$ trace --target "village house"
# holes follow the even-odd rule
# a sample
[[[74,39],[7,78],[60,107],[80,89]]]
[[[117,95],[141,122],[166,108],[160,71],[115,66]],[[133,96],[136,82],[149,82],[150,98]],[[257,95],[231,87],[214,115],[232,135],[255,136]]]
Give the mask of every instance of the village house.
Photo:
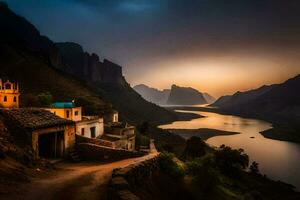
[[[5,81],[4,82],[1,78],[0,80],[0,107],[7,108],[18,108],[19,106],[19,97],[20,95],[18,83],[14,82],[10,82],[9,80]]]
[[[59,102],[61,103],[56,103],[52,104],[50,108],[45,109],[56,115],[62,118],[74,121],[76,125],[76,134],[86,137],[91,138],[96,138],[101,136],[104,132],[104,122],[103,118],[96,116],[82,116],[82,108],[77,106],[76,107],[74,102]]]
[[[74,121],[76,125],[76,134],[83,137],[93,139],[95,140],[88,140],[89,142],[115,149],[122,149],[131,151],[135,151],[135,132],[134,134],[135,127],[119,122],[118,111],[112,110],[104,115],[104,118],[96,116],[82,116],[82,108],[75,106],[75,102],[64,102],[60,103],[56,103],[52,104],[50,108],[45,109],[55,114],[60,117]],[[81,140],[85,140],[82,137]]]
[[[21,108],[17,109],[0,109],[0,113],[3,117],[3,118],[9,126],[12,132],[15,132],[16,136],[21,141],[27,144],[31,144],[33,150],[33,154],[36,159],[41,158],[53,159],[57,158],[61,158],[67,156],[70,150],[74,147],[75,141],[75,124],[73,121],[61,118],[43,109],[33,108]]]
[[[116,148],[125,149],[131,151],[135,150],[135,127],[133,126],[128,125],[127,123],[115,122],[116,123],[106,124],[105,127],[105,134],[100,139],[107,140],[113,143],[113,147]]]

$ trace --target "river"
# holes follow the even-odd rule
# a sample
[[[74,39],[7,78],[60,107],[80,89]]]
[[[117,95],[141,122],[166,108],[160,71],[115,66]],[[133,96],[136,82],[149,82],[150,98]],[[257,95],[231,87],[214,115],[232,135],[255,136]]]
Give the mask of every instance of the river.
[[[199,118],[189,121],[178,121],[168,124],[160,126],[160,128],[167,129],[191,129],[208,128],[229,131],[238,132],[241,134],[221,136],[216,136],[208,139],[206,142],[213,146],[219,146],[223,144],[236,148],[243,148],[250,157],[250,161],[255,161],[259,163],[259,168],[261,173],[266,175],[274,180],[279,180],[295,185],[298,191],[300,190],[300,145],[295,143],[276,140],[266,138],[259,133],[260,131],[267,130],[273,126],[269,123],[264,121],[253,119],[249,119],[231,115],[224,115],[215,113],[198,111],[178,111],[181,112],[187,112],[199,114],[206,117]]]

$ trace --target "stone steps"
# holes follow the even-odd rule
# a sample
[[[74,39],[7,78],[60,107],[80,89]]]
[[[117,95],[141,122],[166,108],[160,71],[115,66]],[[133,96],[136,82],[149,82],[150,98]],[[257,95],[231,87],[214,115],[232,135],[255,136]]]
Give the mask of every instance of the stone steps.
[[[69,151],[69,155],[70,157],[73,162],[80,162],[81,160],[81,159],[78,152],[74,149],[73,149]]]

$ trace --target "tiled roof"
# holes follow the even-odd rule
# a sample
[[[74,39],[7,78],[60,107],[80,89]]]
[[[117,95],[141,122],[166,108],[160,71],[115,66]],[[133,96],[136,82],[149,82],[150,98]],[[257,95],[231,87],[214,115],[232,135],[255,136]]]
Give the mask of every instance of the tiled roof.
[[[0,109],[0,114],[4,116],[7,120],[9,120],[13,123],[15,123],[20,126],[27,129],[33,130],[61,125],[74,124],[74,122],[73,121],[61,118],[50,112],[43,109],[33,108],[21,108],[19,109]]]

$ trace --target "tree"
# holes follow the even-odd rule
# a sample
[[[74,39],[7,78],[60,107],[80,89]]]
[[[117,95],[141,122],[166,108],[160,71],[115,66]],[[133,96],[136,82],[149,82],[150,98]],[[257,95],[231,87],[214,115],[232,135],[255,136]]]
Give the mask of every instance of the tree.
[[[144,121],[145,122],[143,122],[137,126],[138,131],[143,135],[147,135],[147,133],[149,129],[149,123]]]
[[[49,107],[53,102],[53,98],[51,93],[49,92],[43,92],[45,93],[41,93],[37,95],[37,99],[39,104],[39,106],[45,107]]]
[[[251,173],[255,174],[259,174],[259,169],[258,165],[259,165],[257,162],[253,161],[249,168]]]
[[[211,163],[212,161],[212,157],[210,156],[206,156],[204,157],[199,159],[199,158],[193,160],[187,163],[187,172],[193,179],[194,183],[196,183],[199,187],[199,189],[205,192],[209,192],[213,190],[220,182],[220,172],[214,168],[213,168]]]
[[[184,151],[183,154],[184,159],[193,159],[199,157],[197,158],[204,156],[206,152],[206,148],[207,146],[205,142],[200,138],[195,136],[194,136],[190,138],[186,141],[186,146]]]
[[[238,175],[240,171],[247,168],[249,164],[249,157],[246,153],[245,154],[243,149],[233,149],[227,146],[223,145],[221,145],[219,149],[214,153],[215,157],[215,161],[216,165],[224,174],[233,176]]]
[[[174,154],[166,152],[162,152],[158,157],[158,164],[161,171],[171,176],[172,178],[177,179],[181,179],[185,175],[185,171],[183,167],[177,163]]]

